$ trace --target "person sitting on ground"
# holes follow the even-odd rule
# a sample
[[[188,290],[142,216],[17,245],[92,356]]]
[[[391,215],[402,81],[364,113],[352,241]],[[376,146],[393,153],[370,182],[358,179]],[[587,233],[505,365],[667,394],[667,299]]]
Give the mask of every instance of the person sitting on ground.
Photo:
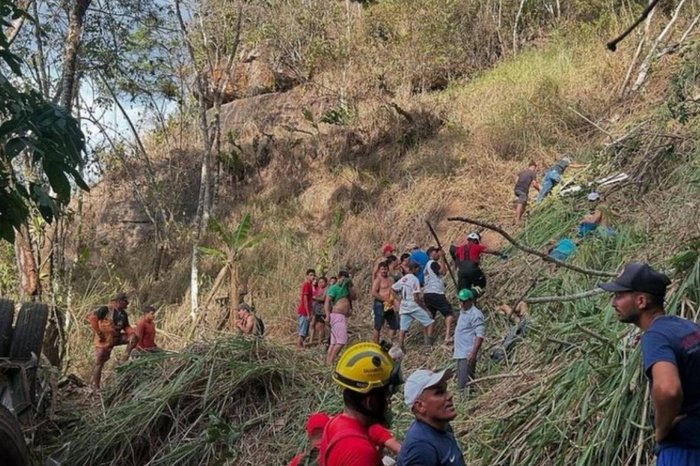
[[[385,322],[388,325],[390,338],[394,339],[399,328],[399,323],[398,318],[394,309],[394,297],[391,288],[394,282],[388,274],[389,267],[386,261],[379,265],[379,272],[372,285],[371,294],[374,299],[373,306],[374,325],[373,332],[373,342],[379,343],[380,332]]]
[[[370,437],[370,427],[377,424],[388,427],[392,389],[392,375],[394,364],[389,354],[377,343],[361,342],[353,345],[344,352],[339,359],[332,377],[334,381],[343,388],[343,412],[332,418],[325,427],[320,446],[320,464],[327,466],[382,466],[382,459],[375,442]]]
[[[424,251],[420,248],[418,244],[413,244],[411,248],[409,256],[409,260],[419,265],[419,271],[415,274],[418,279],[421,286],[421,288],[424,284],[425,277],[424,276],[424,270],[426,265],[430,259],[426,251]]]
[[[309,326],[312,315],[312,306],[313,290],[312,283],[316,276],[315,269],[307,269],[304,280],[301,286],[299,304],[297,308],[297,331],[298,329],[297,348],[299,349],[303,348],[305,339],[306,339],[309,333]]]
[[[156,333],[156,329],[154,321],[156,312],[156,308],[153,306],[147,306],[143,309],[142,316],[137,323],[135,329],[135,333],[138,338],[138,342],[135,349],[139,352],[148,352],[157,350],[158,348],[155,342]]]
[[[304,465],[317,464],[320,444],[324,429],[330,418],[326,413],[321,412],[317,412],[310,415],[306,424],[306,431],[309,444],[309,450],[298,454],[289,462],[288,466],[299,466]]]
[[[460,302],[460,311],[455,331],[455,341],[453,357],[456,361],[457,373],[457,386],[459,390],[464,390],[469,382],[475,378],[475,371],[478,354],[484,339],[485,333],[485,320],[483,314],[474,304],[474,293],[468,289],[462,289],[458,294],[458,298]]]
[[[408,266],[409,273],[393,285],[392,289],[399,304],[400,331],[399,336],[399,345],[405,352],[404,340],[407,333],[413,320],[417,320],[423,327],[424,339],[424,344],[431,347],[433,343],[433,327],[434,321],[430,316],[423,303],[420,284],[416,275],[420,266],[416,262],[409,261]]]
[[[102,370],[104,365],[110,358],[114,346],[121,345],[127,345],[124,361],[128,359],[133,348],[138,343],[138,338],[129,324],[126,309],[129,303],[127,295],[120,292],[111,299],[107,306],[102,306],[87,317],[94,334],[94,345],[95,361],[92,372],[91,385],[93,389],[100,390]]]
[[[382,246],[381,250],[382,256],[376,259],[373,265],[372,274],[372,280],[376,279],[378,275],[379,271],[379,265],[382,263],[387,261],[388,257],[392,255],[395,250],[395,246],[391,243],[387,243]]]
[[[592,192],[588,194],[587,198],[590,204],[590,208],[589,213],[584,216],[579,224],[577,236],[581,238],[585,237],[588,234],[596,230],[603,220],[603,212],[597,207],[601,196],[596,192]]]
[[[411,374],[406,381],[404,388],[404,397],[406,405],[410,408],[415,417],[408,429],[397,460],[397,466],[465,466],[464,458],[449,422],[457,416],[452,397],[447,388],[447,383],[452,376],[452,370],[437,372],[420,369]]]
[[[535,180],[537,172],[537,163],[532,160],[529,164],[527,169],[523,170],[517,174],[515,182],[514,192],[516,199],[516,214],[515,223],[517,227],[519,225],[526,209],[530,188],[531,184],[535,189],[539,191],[540,187],[539,183]]]
[[[256,316],[253,314],[251,306],[244,302],[241,302],[238,307],[238,318],[236,324],[236,328],[244,335],[251,335],[260,336],[259,329],[258,329]]]
[[[330,343],[327,354],[327,364],[331,365],[342,348],[347,342],[347,318],[352,314],[352,302],[357,298],[354,286],[347,271],[340,271],[338,274],[339,279],[336,284],[328,288],[324,305],[326,322],[330,325]]]
[[[483,289],[486,287],[486,277],[480,267],[481,254],[490,254],[498,256],[503,259],[508,258],[504,254],[497,250],[481,244],[481,235],[477,232],[472,232],[467,235],[465,240],[455,245],[451,245],[449,251],[458,269],[458,289],[472,289],[476,287]]]
[[[430,258],[424,269],[425,283],[423,291],[423,298],[426,308],[430,313],[432,318],[435,319],[437,312],[440,312],[445,320],[445,343],[448,344],[453,341],[451,334],[454,312],[450,304],[445,295],[445,286],[443,277],[447,272],[447,268],[444,251],[436,247],[430,246],[427,251]]]
[[[327,286],[327,278],[323,276],[318,279],[318,285],[314,292],[313,297],[312,309],[313,321],[311,340],[312,344],[315,338],[319,346],[321,345],[325,337],[325,326],[326,326],[324,305],[326,296]]]

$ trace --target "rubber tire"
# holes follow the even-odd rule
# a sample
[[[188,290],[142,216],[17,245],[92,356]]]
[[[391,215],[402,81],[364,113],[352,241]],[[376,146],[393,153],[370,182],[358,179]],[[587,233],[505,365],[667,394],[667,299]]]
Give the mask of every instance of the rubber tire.
[[[4,464],[16,466],[30,466],[31,464],[27,447],[18,422],[14,415],[6,408],[0,404],[0,457]]]
[[[15,309],[13,301],[6,299],[0,298],[0,357],[8,357],[9,355],[12,336],[12,327],[14,316],[14,311]]]
[[[33,352],[36,356],[38,361],[41,352],[45,330],[49,314],[49,309],[47,305],[42,303],[24,303],[21,308],[18,316],[13,335],[10,350],[10,358],[23,359],[30,359]]]

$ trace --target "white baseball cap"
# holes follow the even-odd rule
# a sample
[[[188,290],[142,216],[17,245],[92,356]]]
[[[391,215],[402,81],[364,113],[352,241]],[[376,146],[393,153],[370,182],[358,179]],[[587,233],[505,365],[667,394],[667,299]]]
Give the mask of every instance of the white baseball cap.
[[[480,241],[481,237],[480,237],[479,233],[475,232],[471,232],[467,237],[467,239],[475,240]]]
[[[404,395],[405,403],[408,407],[412,407],[415,402],[424,390],[438,384],[451,378],[453,374],[452,369],[446,369],[439,372],[435,372],[428,370],[420,369],[412,373],[405,382],[404,389]]]

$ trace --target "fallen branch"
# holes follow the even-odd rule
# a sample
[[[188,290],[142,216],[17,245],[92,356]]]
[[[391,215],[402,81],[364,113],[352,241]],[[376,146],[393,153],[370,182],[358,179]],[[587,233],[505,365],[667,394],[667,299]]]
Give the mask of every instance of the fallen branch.
[[[606,292],[601,289],[594,289],[587,291],[583,292],[569,295],[557,296],[549,296],[529,298],[525,298],[524,301],[528,304],[534,304],[554,302],[560,302],[571,301],[584,298],[592,297]]]
[[[616,277],[616,273],[585,268],[572,265],[566,263],[553,258],[548,255],[533,248],[522,244],[515,239],[501,228],[495,225],[489,224],[484,222],[463,217],[449,217],[447,221],[458,221],[475,225],[497,232],[514,246],[519,249],[527,253],[538,256],[547,262],[551,262],[560,266],[586,275],[608,277]]]

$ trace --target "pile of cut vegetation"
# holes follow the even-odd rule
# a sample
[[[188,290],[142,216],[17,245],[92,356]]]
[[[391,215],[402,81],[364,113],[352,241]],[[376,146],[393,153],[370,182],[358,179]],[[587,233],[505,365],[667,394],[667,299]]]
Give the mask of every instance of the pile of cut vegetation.
[[[142,465],[279,464],[305,445],[304,423],[310,410],[326,409],[333,413],[340,408],[331,404],[340,397],[325,398],[326,393],[335,393],[326,386],[327,374],[321,366],[295,352],[258,340],[239,337],[196,343],[178,353],[164,352],[146,355],[119,367],[111,380],[103,402],[103,408],[81,413],[84,417],[82,424],[60,441],[70,443],[65,464],[114,465]]]

